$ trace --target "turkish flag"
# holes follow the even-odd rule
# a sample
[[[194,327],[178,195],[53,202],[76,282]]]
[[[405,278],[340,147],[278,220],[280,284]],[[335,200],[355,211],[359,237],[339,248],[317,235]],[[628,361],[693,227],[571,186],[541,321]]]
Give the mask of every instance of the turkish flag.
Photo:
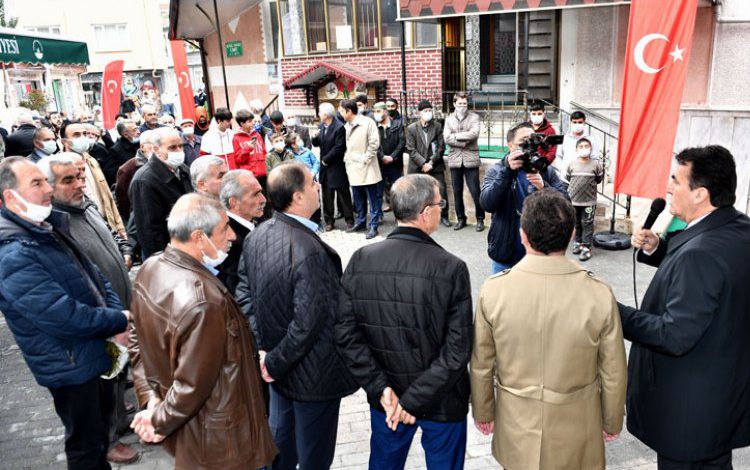
[[[121,85],[124,60],[116,60],[108,63],[104,69],[101,88],[102,92],[102,106],[103,122],[105,129],[109,130],[115,127],[115,116],[120,112],[121,94]]]
[[[665,195],[673,153],[673,149],[694,28],[698,0],[634,0],[631,2],[619,132],[618,154],[614,186],[615,192],[654,199]]]
[[[182,117],[184,119],[189,118],[195,121],[195,104],[193,90],[191,82],[183,40],[172,40],[170,43],[174,65],[174,72],[177,78]]]

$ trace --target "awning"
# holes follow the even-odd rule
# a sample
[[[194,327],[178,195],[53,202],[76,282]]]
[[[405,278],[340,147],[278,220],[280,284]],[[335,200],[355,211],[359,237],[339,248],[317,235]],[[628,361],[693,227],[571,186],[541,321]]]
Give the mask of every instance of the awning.
[[[261,0],[170,0],[169,21],[169,40],[184,39],[202,39],[216,31],[216,22],[214,4],[217,1],[218,20],[220,25],[224,25],[233,20],[245,11],[259,4]]]
[[[321,86],[326,83],[337,78],[345,77],[355,82],[364,84],[366,86],[381,84],[386,82],[386,78],[382,77],[344,63],[336,61],[319,61],[312,66],[284,82],[284,87],[288,89],[293,88],[313,88]]]
[[[20,30],[5,28],[0,28],[0,62],[7,63],[49,64],[88,65],[90,61],[86,43],[60,38],[59,36],[25,32]]]
[[[431,19],[446,17],[482,14],[490,14],[514,11],[523,11],[549,9],[558,9],[576,7],[586,7],[606,5],[629,4],[631,0],[399,0],[399,20]]]

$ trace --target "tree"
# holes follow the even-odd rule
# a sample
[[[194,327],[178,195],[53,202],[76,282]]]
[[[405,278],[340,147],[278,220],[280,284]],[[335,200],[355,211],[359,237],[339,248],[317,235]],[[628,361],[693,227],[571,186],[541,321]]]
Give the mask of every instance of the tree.
[[[0,27],[15,28],[18,22],[18,17],[11,17],[6,19],[5,4],[5,0],[0,0]]]

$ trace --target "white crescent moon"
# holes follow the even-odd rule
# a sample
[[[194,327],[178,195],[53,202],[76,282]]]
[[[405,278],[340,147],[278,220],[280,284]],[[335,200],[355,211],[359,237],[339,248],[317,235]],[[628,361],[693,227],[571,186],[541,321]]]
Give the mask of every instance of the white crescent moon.
[[[109,93],[114,93],[117,89],[118,88],[117,83],[115,80],[108,80],[106,84],[107,89]]]
[[[189,85],[189,77],[187,73],[188,72],[182,71],[179,75],[178,81],[183,84],[183,87],[187,88]],[[184,80],[183,78],[184,75]]]
[[[639,40],[634,49],[634,60],[637,67],[645,73],[652,74],[657,73],[665,67],[663,66],[657,69],[649,66],[645,61],[643,54],[647,45],[651,42],[657,39],[663,40],[669,42],[669,39],[664,35],[657,33],[652,33],[645,36]]]

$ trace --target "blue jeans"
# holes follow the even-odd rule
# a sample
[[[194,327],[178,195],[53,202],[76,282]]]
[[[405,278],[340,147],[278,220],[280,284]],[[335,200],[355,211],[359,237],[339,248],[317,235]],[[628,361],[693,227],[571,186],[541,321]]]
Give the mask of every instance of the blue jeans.
[[[515,264],[507,264],[499,263],[493,260],[491,260],[491,274],[493,275],[508,269],[512,268]]]
[[[379,213],[381,206],[381,202],[378,189],[380,182],[374,184],[359,186],[351,186],[355,213],[355,226],[365,225],[367,214],[367,206],[369,202],[370,227],[377,229],[379,220]]]
[[[270,388],[269,425],[279,453],[273,463],[268,467],[272,470],[294,470],[299,463],[299,470],[324,470],[329,469],[333,462],[336,440],[339,415],[340,399],[322,402],[301,402],[288,399],[277,392],[272,384]]]
[[[385,425],[385,414],[375,408],[371,408],[371,426],[372,432],[370,445],[371,449],[369,464],[369,470],[403,470],[408,455],[409,449],[417,428],[422,428],[422,437],[421,441],[425,454],[426,465],[428,470],[458,470],[463,469],[465,456],[467,433],[467,424],[466,419],[459,422],[440,422],[425,420],[417,420],[416,425],[406,425],[399,423],[396,431],[392,431]]]

